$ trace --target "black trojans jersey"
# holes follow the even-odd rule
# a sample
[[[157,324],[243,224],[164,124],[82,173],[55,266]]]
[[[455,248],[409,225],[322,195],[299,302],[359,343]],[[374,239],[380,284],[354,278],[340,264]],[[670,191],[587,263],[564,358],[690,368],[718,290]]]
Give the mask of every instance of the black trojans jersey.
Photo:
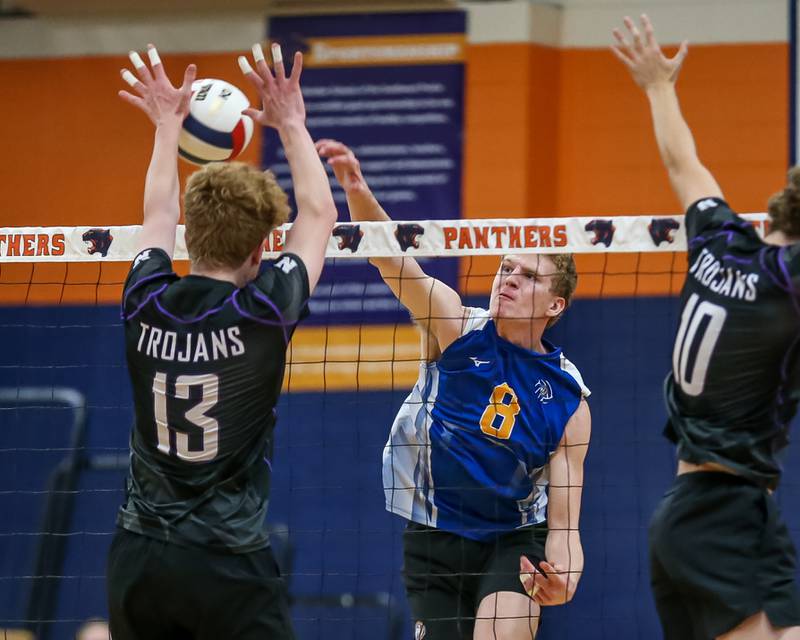
[[[776,455],[788,442],[788,428],[800,398],[800,244],[780,247],[763,243],[750,223],[736,215],[722,199],[708,198],[691,205],[686,214],[689,271],[681,296],[682,313],[673,351],[673,368],[665,383],[669,422],[665,433],[678,447],[679,458],[692,463],[714,462],[723,464],[762,486],[775,487],[781,474]]]
[[[287,254],[263,265],[258,277],[240,290],[231,283],[200,276],[177,277],[166,253],[158,248],[142,251],[134,260],[124,287],[122,313],[125,326],[126,356],[133,392],[135,422],[131,437],[130,467],[125,504],[119,510],[118,524],[133,532],[181,544],[245,553],[268,545],[264,524],[270,483],[275,407],[283,381],[286,346],[298,321],[305,315],[309,289],[305,266],[297,255]]]

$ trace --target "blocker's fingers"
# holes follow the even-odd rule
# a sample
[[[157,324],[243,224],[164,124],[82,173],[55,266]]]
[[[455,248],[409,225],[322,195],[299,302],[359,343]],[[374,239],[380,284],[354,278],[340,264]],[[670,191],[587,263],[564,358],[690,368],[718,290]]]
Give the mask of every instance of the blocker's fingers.
[[[299,83],[303,68],[303,56],[301,52],[297,51],[294,56],[292,66],[292,70],[290,76],[290,80],[296,84],[300,84]]]
[[[635,49],[640,52],[643,50],[643,46],[641,33],[634,23],[631,23],[631,25],[629,28],[632,36]]]
[[[630,49],[630,46],[625,37],[619,29],[615,28],[612,32],[613,35],[621,49],[626,53],[628,53]]]
[[[152,79],[152,75],[144,62],[138,52],[134,51],[130,51],[128,56],[135,69],[137,75],[145,82]]]
[[[122,78],[130,87],[135,88],[142,83],[127,69],[124,68],[120,70],[120,74]]]
[[[682,65],[685,58],[688,54],[688,42],[689,41],[685,40],[681,42],[679,49],[677,53],[673,59],[678,66]]]
[[[251,48],[255,64],[259,74],[263,77],[271,74],[271,73],[266,63],[262,45],[259,43],[254,43]]]
[[[161,79],[166,77],[162,62],[156,48],[153,44],[148,44],[148,55],[153,73],[156,78]]]
[[[633,62],[626,54],[622,52],[621,48],[611,44],[610,48],[616,57],[630,68],[633,64]]]
[[[274,69],[276,78],[282,79],[286,78],[281,47],[278,43],[273,43],[271,46],[271,51]]]
[[[183,92],[191,92],[191,87],[196,77],[197,68],[195,64],[189,64],[185,70],[184,77],[182,85],[180,89]]]
[[[261,76],[255,71],[253,69],[245,56],[239,56],[238,63],[241,71],[251,84],[260,92],[264,90],[265,83]]]
[[[648,47],[658,48],[658,44],[655,35],[655,31],[653,25],[646,13],[640,16],[641,25],[642,23],[645,33],[645,40]]]
[[[126,102],[140,109],[145,110],[145,104],[143,99],[128,92],[123,90],[118,91],[118,96]]]
[[[254,70],[245,56],[239,56],[237,60],[239,67],[243,74],[248,75],[246,74],[254,73]]]

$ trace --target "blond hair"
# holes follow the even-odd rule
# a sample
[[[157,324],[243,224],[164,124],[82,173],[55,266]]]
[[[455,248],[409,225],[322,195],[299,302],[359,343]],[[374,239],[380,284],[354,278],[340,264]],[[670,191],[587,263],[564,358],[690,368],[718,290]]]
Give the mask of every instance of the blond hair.
[[[771,231],[782,231],[788,238],[800,238],[800,165],[789,169],[787,186],[781,191],[773,195],[768,202],[768,212],[771,219]]]
[[[552,261],[555,268],[555,272],[552,277],[551,282],[550,292],[565,299],[565,307],[559,315],[552,318],[548,321],[547,328],[551,327],[558,322],[571,303],[577,285],[578,277],[575,262],[572,254],[555,254],[546,256]]]
[[[289,213],[288,198],[271,171],[263,172],[242,162],[219,162],[208,164],[191,175],[187,182],[184,198],[185,238],[188,254],[193,263],[216,268],[222,267],[235,268],[240,267],[249,254],[261,243],[271,230],[285,222]]]

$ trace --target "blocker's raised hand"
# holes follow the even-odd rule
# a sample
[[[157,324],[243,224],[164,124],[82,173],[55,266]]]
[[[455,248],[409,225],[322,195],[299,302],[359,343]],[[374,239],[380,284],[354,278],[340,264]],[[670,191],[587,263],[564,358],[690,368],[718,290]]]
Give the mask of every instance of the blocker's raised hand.
[[[284,126],[293,123],[305,124],[305,106],[300,87],[300,78],[302,71],[302,54],[298,51],[294,57],[291,74],[286,77],[280,44],[274,43],[271,48],[273,64],[273,70],[266,63],[261,45],[256,43],[252,48],[256,68],[254,70],[245,56],[240,56],[238,62],[241,70],[258,92],[262,105],[261,110],[250,108],[242,112],[260,124],[280,129]]]
[[[189,112],[189,105],[192,93],[191,87],[196,75],[196,66],[192,64],[188,65],[185,71],[182,85],[178,88],[174,87],[167,76],[155,46],[148,43],[148,56],[150,63],[150,69],[136,51],[130,51],[129,56],[135,70],[135,75],[125,68],[120,71],[122,78],[138,95],[122,90],[117,94],[125,101],[142,110],[157,127],[163,124],[181,124]]]
[[[626,65],[636,83],[645,90],[660,83],[675,83],[684,60],[688,52],[688,44],[686,40],[682,42],[678,51],[673,57],[669,58],[664,55],[656,39],[654,28],[647,15],[643,14],[640,19],[643,32],[639,29],[631,18],[625,16],[624,21],[630,40],[618,29],[613,29],[613,35],[618,45],[611,45],[611,49],[618,59]]]

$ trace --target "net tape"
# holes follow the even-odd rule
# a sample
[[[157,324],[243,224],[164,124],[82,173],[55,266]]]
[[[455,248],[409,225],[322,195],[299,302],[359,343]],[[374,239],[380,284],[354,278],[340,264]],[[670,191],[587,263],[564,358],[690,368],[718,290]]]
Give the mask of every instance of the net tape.
[[[326,257],[331,258],[360,258],[398,256],[425,257],[446,257],[516,253],[580,253],[681,252],[687,250],[683,216],[641,216],[478,219],[338,223],[328,243]],[[135,258],[139,225],[102,227],[0,227],[0,262],[126,262]],[[269,237],[266,257],[276,257],[282,250],[290,223],[273,230]],[[174,259],[188,260],[184,239],[184,227],[180,225],[177,231]],[[755,213],[741,216],[752,222],[762,237],[766,229],[767,214]]]

